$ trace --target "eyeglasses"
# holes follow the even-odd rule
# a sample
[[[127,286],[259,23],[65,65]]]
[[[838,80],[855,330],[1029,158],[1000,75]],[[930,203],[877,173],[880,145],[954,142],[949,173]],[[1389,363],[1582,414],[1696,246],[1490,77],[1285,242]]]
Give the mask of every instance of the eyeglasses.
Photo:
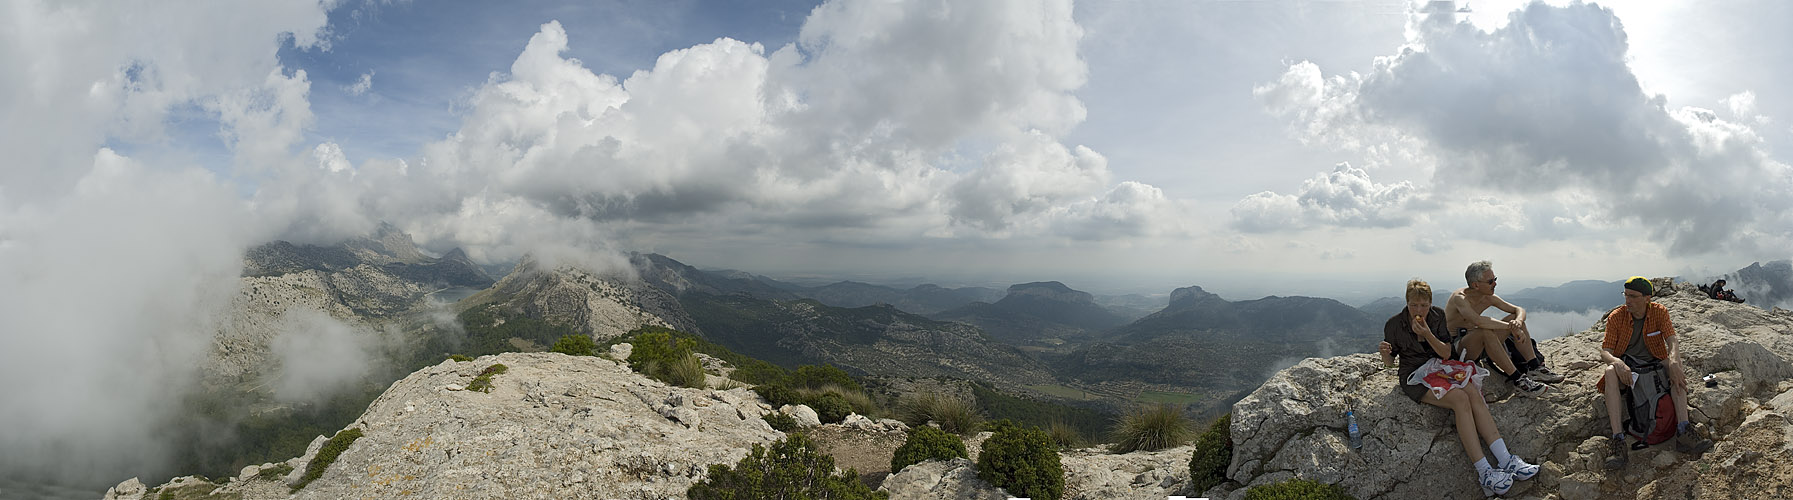
[[[1491,278],[1484,281],[1482,282],[1492,285],[1496,284],[1497,278]]]
[[[1621,294],[1630,299],[1641,298],[1645,295],[1640,293],[1630,291],[1628,291]]]

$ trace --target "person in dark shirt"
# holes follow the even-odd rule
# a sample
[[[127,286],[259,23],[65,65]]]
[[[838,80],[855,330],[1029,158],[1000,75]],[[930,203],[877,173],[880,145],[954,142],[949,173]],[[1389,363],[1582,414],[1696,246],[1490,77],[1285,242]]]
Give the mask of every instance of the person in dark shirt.
[[[1540,470],[1537,465],[1529,464],[1509,452],[1492,418],[1478,382],[1481,376],[1472,376],[1460,383],[1431,388],[1420,380],[1430,373],[1442,371],[1447,365],[1473,373],[1480,368],[1471,363],[1453,359],[1460,351],[1447,331],[1444,310],[1432,305],[1432,289],[1426,282],[1416,279],[1407,282],[1406,293],[1407,307],[1387,320],[1384,330],[1385,340],[1378,346],[1386,367],[1399,359],[1398,375],[1402,392],[1414,401],[1450,409],[1454,412],[1458,436],[1466,454],[1475,465],[1485,494],[1505,494],[1515,479],[1522,480],[1532,478]],[[1481,450],[1485,440],[1497,463],[1491,464]]]

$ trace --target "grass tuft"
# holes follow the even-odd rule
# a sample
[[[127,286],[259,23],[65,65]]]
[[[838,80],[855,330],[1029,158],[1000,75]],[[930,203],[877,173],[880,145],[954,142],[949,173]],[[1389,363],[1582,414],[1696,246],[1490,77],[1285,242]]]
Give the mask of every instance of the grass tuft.
[[[1115,441],[1111,449],[1113,453],[1126,453],[1134,451],[1152,451],[1179,446],[1188,440],[1191,434],[1191,430],[1180,408],[1163,404],[1143,408],[1122,417],[1112,432],[1112,437]]]

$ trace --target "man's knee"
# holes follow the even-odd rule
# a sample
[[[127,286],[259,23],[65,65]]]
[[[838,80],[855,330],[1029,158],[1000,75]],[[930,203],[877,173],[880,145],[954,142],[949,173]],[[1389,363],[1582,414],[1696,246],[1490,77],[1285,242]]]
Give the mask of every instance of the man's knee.
[[[1674,386],[1683,390],[1687,388],[1685,372],[1682,364],[1677,360],[1670,360],[1665,363],[1665,369],[1668,373],[1671,381]]]
[[[1608,397],[1618,397],[1621,389],[1625,384],[1621,381],[1617,370],[1613,366],[1608,366],[1604,371],[1604,377],[1601,382],[1601,391]]]

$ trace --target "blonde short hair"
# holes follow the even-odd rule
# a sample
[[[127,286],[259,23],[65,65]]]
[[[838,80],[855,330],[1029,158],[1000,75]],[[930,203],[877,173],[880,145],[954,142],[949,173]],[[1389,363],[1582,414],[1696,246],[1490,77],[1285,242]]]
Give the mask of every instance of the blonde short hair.
[[[1426,281],[1415,278],[1407,282],[1405,296],[1408,301],[1414,301],[1415,299],[1422,298],[1426,299],[1428,302],[1432,300],[1432,289]]]

